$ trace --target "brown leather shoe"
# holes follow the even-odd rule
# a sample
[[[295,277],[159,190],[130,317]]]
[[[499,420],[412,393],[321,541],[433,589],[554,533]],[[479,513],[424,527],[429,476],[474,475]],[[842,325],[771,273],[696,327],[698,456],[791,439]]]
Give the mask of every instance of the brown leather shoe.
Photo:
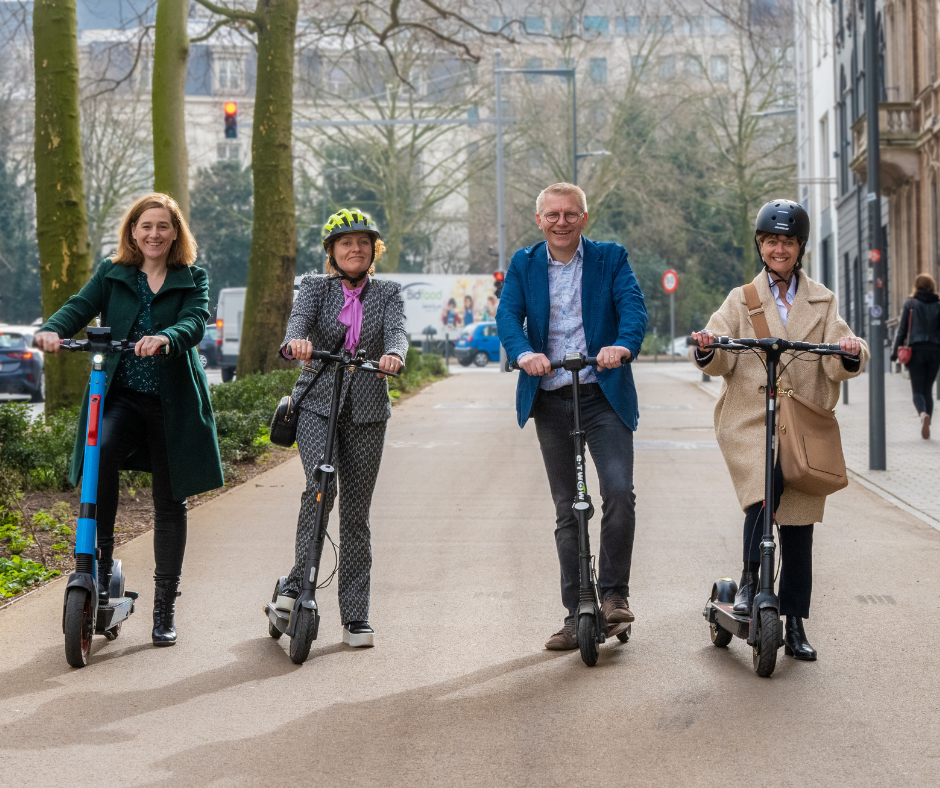
[[[549,650],[570,650],[578,648],[576,628],[576,622],[574,620],[566,622],[562,629],[549,638],[544,647]]]
[[[621,595],[614,592],[610,592],[605,597],[601,606],[608,625],[613,624],[625,624],[634,622],[635,618],[628,605],[628,601],[624,599]]]

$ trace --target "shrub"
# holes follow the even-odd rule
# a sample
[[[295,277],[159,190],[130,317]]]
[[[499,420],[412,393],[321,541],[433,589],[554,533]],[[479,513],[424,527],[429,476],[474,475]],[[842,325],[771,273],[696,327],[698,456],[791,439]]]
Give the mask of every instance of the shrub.
[[[60,574],[59,570],[48,570],[42,564],[23,558],[19,555],[13,555],[10,559],[0,558],[0,598],[8,598],[20,593],[33,585],[44,582]]]
[[[79,409],[75,407],[61,410],[45,418],[41,416],[32,419],[28,405],[19,403],[8,403],[0,406],[0,462],[4,467],[20,474],[32,489],[64,490],[69,487],[68,477],[71,457],[78,425]]]
[[[398,378],[389,378],[390,395],[395,399],[402,394],[425,383],[441,377],[446,377],[448,373],[443,360],[441,356],[434,354],[423,354],[419,348],[413,346],[408,349],[405,365],[405,372]]]

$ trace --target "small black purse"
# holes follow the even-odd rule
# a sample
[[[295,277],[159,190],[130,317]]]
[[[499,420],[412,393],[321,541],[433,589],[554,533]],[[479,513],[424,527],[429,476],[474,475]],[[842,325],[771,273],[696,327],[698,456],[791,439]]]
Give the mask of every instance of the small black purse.
[[[284,396],[280,401],[273,416],[270,426],[270,441],[276,445],[289,448],[295,443],[300,404],[311,390],[327,367],[325,362],[317,372],[295,402],[291,395]],[[335,355],[343,345],[344,339],[341,339],[330,354]]]

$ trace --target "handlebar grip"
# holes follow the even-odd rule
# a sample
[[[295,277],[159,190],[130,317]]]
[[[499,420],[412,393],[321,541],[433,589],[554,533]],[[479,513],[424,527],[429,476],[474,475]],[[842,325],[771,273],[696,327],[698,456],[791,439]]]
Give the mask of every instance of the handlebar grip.
[[[686,336],[686,346],[698,347],[698,343],[696,339],[691,336]]]

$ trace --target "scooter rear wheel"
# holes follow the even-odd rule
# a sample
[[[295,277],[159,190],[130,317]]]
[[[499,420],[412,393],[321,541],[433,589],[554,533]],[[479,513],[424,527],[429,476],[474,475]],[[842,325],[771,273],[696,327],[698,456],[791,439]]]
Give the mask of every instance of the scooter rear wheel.
[[[277,640],[281,637],[283,633],[269,621],[269,634],[273,639]]]
[[[780,620],[776,610],[770,608],[760,609],[759,620],[758,645],[753,648],[753,663],[755,672],[761,677],[770,677],[775,670],[779,639],[778,634]]]
[[[622,643],[627,643],[630,639],[632,632],[632,625],[628,624],[625,630],[621,632],[616,635],[617,639]]]
[[[725,648],[730,644],[733,638],[733,634],[716,623],[710,625],[711,642],[718,648]]]
[[[88,664],[93,633],[93,609],[91,599],[86,589],[79,587],[69,589],[66,597],[64,623],[65,646],[66,658],[69,665],[75,668],[83,667]]]
[[[294,634],[291,638],[289,652],[291,661],[299,665],[305,662],[309,654],[313,639],[315,628],[315,612],[307,608],[301,607],[293,612],[298,618]]]
[[[581,656],[583,661],[587,666],[591,667],[595,665],[598,659],[597,626],[595,616],[586,614],[579,617],[578,628],[578,640]]]

